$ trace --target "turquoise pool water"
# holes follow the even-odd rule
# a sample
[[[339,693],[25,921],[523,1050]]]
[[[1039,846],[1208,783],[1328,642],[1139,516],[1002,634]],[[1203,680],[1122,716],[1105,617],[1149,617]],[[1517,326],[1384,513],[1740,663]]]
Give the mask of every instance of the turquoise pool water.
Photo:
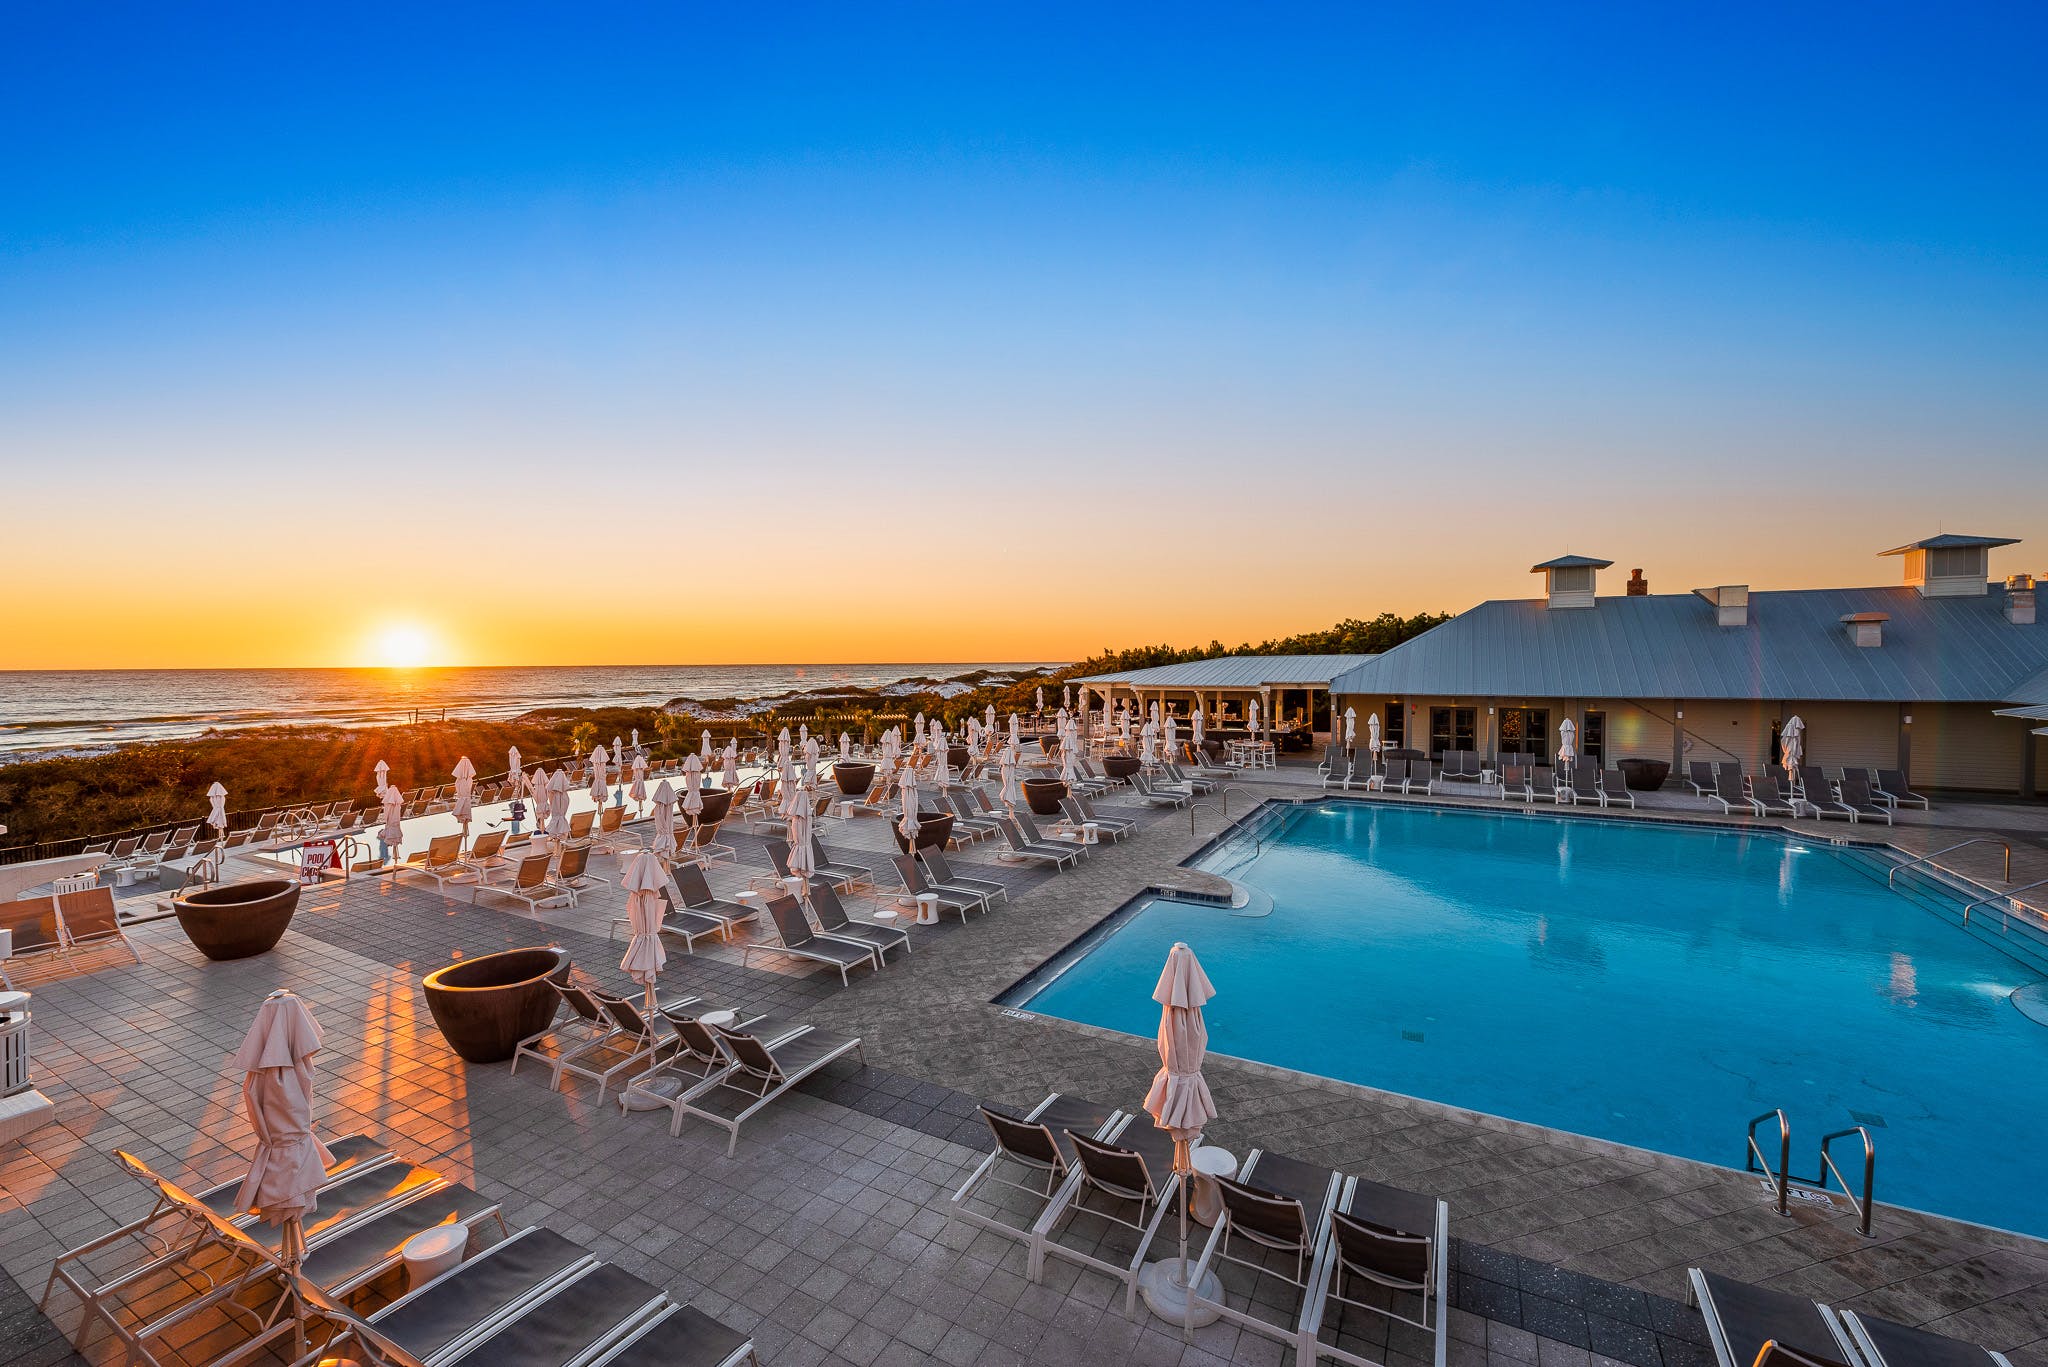
[[[2048,1130],[2048,1031],[2008,1000],[2015,990],[2048,976],[1885,885],[1883,856],[1757,832],[1357,803],[1270,809],[1197,862],[1254,890],[1255,904],[1240,911],[1147,898],[1135,903],[1005,996],[1005,1004],[1146,1037],[1157,1032],[1157,1008],[1148,995],[1173,941],[1191,943],[1219,991],[1207,1012],[1211,1050],[1704,1161],[1740,1166],[1747,1120],[1781,1106],[1794,1124],[1794,1173],[1815,1173],[1820,1135],[1863,1122],[1877,1141],[1877,1200],[2048,1236],[2048,1184],[2040,1180],[2041,1135]]]

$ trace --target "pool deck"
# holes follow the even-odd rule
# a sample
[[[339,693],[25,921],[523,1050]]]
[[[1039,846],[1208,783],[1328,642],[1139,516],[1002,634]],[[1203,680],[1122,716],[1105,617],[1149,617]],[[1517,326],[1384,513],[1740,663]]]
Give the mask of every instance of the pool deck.
[[[1029,1104],[1053,1089],[1136,1107],[1158,1063],[1151,1042],[1000,1009],[991,998],[1267,797],[1322,796],[1309,771],[1286,767],[1235,780],[1227,814],[1214,796],[1188,812],[1143,813],[1144,831],[1057,877],[996,863],[986,848],[955,857],[963,872],[1003,879],[1013,899],[988,916],[918,932],[914,954],[849,986],[772,952],[672,953],[663,983],[863,1036],[868,1068],[838,1068],[749,1125],[732,1160],[718,1130],[598,1109],[587,1090],[551,1094],[541,1074],[459,1064],[426,1018],[416,979],[449,957],[553,939],[602,982],[623,983],[609,931],[622,899],[608,886],[536,923],[489,900],[476,907],[421,880],[366,878],[314,888],[277,951],[229,965],[204,962],[167,920],[134,929],[140,964],[112,953],[34,987],[38,1079],[59,1117],[0,1156],[0,1364],[43,1367],[72,1353],[15,1285],[39,1294],[51,1257],[147,1207],[148,1197],[106,1157],[122,1146],[193,1180],[226,1178],[243,1168],[251,1141],[225,1061],[264,992],[287,985],[307,998],[326,1031],[318,1121],[324,1134],[366,1129],[504,1202],[511,1226],[544,1222],[756,1336],[766,1363],[1278,1363],[1273,1341],[1213,1325],[1188,1349],[1156,1320],[1123,1316],[1120,1287],[1054,1260],[1042,1285],[1025,1281],[1020,1246],[944,1220],[945,1196],[987,1147],[972,1101]],[[1848,1214],[1798,1206],[1779,1218],[1755,1177],[1214,1055],[1207,1070],[1221,1115],[1210,1137],[1240,1153],[1255,1145],[1448,1199],[1456,1247],[1452,1367],[1534,1362],[1539,1367],[1697,1367],[1708,1360],[1696,1314],[1679,1306],[1690,1264],[1951,1333],[2048,1367],[2048,1243],[1881,1207],[1873,1239],[1858,1235]],[[1926,851],[1984,832],[2012,842],[2014,882],[2048,876],[2048,808],[1948,803],[1891,831],[1829,823],[1822,834],[1874,836]],[[885,822],[827,823],[826,845],[872,865],[888,845]],[[732,891],[766,866],[758,845],[738,836],[745,867],[717,870],[713,886]],[[1658,794],[1645,814],[1703,818],[1698,804]],[[1960,852],[1962,872],[1997,875],[1996,849]],[[1417,1367],[1416,1342],[1379,1344],[1391,1367]],[[1730,1117],[1731,1155],[1746,1117]]]

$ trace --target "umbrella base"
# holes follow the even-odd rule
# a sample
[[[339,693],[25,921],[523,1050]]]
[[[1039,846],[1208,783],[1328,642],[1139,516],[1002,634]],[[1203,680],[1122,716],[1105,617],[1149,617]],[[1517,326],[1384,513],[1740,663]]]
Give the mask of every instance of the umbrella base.
[[[1177,1256],[1158,1260],[1146,1266],[1139,1275],[1139,1291],[1149,1309],[1160,1318],[1176,1325],[1197,1328],[1213,1323],[1220,1317],[1221,1282],[1214,1272],[1206,1272],[1197,1290],[1208,1304],[1190,1308],[1187,1288],[1184,1283],[1186,1265]]]
[[[620,1095],[620,1106],[627,1111],[643,1111],[661,1109],[666,1105],[664,1099],[672,1100],[684,1090],[685,1079],[672,1075],[665,1075],[634,1084]]]

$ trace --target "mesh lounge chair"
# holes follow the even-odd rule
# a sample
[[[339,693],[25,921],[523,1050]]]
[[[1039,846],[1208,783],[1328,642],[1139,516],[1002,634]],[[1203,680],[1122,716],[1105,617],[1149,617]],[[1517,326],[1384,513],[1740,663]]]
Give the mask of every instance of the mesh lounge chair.
[[[1166,761],[1161,763],[1160,769],[1166,779],[1196,795],[1203,795],[1213,792],[1217,785],[1216,781],[1200,775],[1190,775],[1173,762]]]
[[[486,879],[493,870],[511,865],[512,861],[501,853],[508,833],[502,829],[480,833],[472,840],[470,850],[457,861],[479,880]]]
[[[1625,774],[1616,767],[1598,771],[1598,791],[1602,807],[1624,802],[1631,810],[1637,806],[1634,794],[1630,791]]]
[[[1723,808],[1725,814],[1737,814],[1752,815],[1756,813],[1755,804],[1743,790],[1739,775],[1718,769],[1714,776],[1716,789],[1708,795],[1710,800],[1718,802]]]
[[[1128,817],[1106,816],[1097,811],[1091,798],[1085,794],[1071,793],[1068,799],[1079,811],[1084,822],[1095,822],[1100,827],[1114,827],[1126,832],[1136,832],[1139,824],[1136,819]]]
[[[1190,792],[1169,786],[1153,784],[1141,770],[1130,775],[1129,781],[1134,791],[1149,803],[1177,808],[1186,806],[1193,796]]]
[[[413,873],[422,874],[433,879],[443,890],[452,879],[471,876],[470,871],[461,863],[462,847],[462,835],[456,834],[433,837],[430,841],[427,850],[408,858],[393,871],[398,875]]]
[[[966,876],[955,872],[945,854],[934,847],[929,847],[917,853],[934,887],[978,895],[985,905],[992,905],[994,899],[1008,900],[1006,885],[996,880]]]
[[[742,1124],[809,1075],[850,1053],[860,1056],[861,1041],[856,1037],[840,1036],[808,1027],[771,1045],[753,1034],[712,1026],[713,1034],[734,1062],[730,1068],[706,1080],[681,1097],[672,1133],[678,1132],[683,1115],[690,1114],[726,1128],[729,1132],[728,1157],[734,1153]]]
[[[1119,1109],[1052,1092],[1022,1117],[986,1106],[979,1108],[996,1144],[948,1199],[947,1220],[957,1219],[1027,1244],[1029,1269],[1042,1268],[1043,1237],[1038,1230],[1044,1219],[1079,1180],[1074,1164],[1076,1153],[1072,1135],[1077,1133],[1096,1138],[1104,1137],[1126,1117]]]
[[[656,890],[663,904],[663,916],[659,930],[661,934],[682,937],[686,953],[694,953],[696,939],[714,936],[728,941],[730,937],[730,925],[722,919],[679,906],[669,888],[665,886]],[[620,928],[630,926],[630,918],[620,917],[613,920],[608,938],[616,941]]]
[[[865,945],[871,948],[878,959],[885,961],[887,950],[901,948],[907,956],[910,951],[910,937],[904,929],[868,922],[857,922],[848,917],[833,884],[823,878],[815,877],[810,880],[808,901],[822,933],[834,939]]]
[[[684,907],[688,910],[720,920],[729,930],[758,919],[759,910],[744,904],[720,899],[713,895],[702,869],[694,864],[680,864],[670,869],[670,882]]]
[[[1685,780],[1697,796],[1705,797],[1712,796],[1716,791],[1714,765],[1709,761],[1692,761],[1688,763]]]
[[[11,959],[0,961],[0,974],[4,974],[8,965],[34,970],[68,960],[68,947],[64,939],[54,897],[44,896],[0,902],[0,928],[12,932],[13,946]]]
[[[1818,819],[1830,816],[1846,818],[1852,825],[1859,819],[1856,809],[1836,798],[1831,785],[1819,766],[1800,766],[1802,802]]]
[[[1931,809],[1927,798],[1911,791],[1902,770],[1897,769],[1876,769],[1875,796],[1893,806],[1915,806],[1924,810]]]
[[[861,885],[873,886],[873,871],[867,867],[832,859],[814,833],[809,842],[813,863],[813,875],[825,878],[848,890]]]
[[[1528,803],[1534,800],[1527,767],[1517,765],[1505,765],[1500,772],[1499,778],[1502,801],[1517,800]]]
[[[1448,1349],[1449,1208],[1443,1201],[1357,1178],[1348,1178],[1332,1214],[1329,1250],[1319,1269],[1301,1325],[1302,1340],[1316,1353],[1361,1367],[1375,1367],[1378,1361],[1320,1337],[1325,1326],[1339,1330],[1345,1309],[1364,1310],[1422,1331],[1433,1339],[1435,1367],[1445,1367]],[[1374,1300],[1359,1299],[1355,1291],[1372,1291]],[[1413,1304],[1415,1315],[1404,1312]]]
[[[556,865],[555,880],[578,895],[591,881],[609,885],[610,880],[590,872],[589,863],[593,847],[589,845],[565,847],[561,850]]]
[[[139,956],[120,923],[112,890],[105,887],[95,887],[79,891],[57,894],[57,912],[66,942],[75,949],[98,944],[117,944],[139,962]]]
[[[940,911],[952,911],[958,914],[964,925],[969,910],[987,911],[987,902],[980,894],[963,889],[941,888],[926,876],[924,868],[912,855],[904,854],[892,857],[892,864],[896,868],[904,892],[913,898],[924,895],[936,895]]]
[[[1381,792],[1403,791],[1408,774],[1408,762],[1404,757],[1386,760],[1384,773],[1378,778],[1378,787]]]
[[[1099,818],[1091,818],[1085,815],[1076,799],[1068,795],[1060,799],[1060,805],[1067,827],[1078,831],[1091,822],[1096,825],[1098,840],[1119,841],[1128,836],[1133,830],[1133,823],[1123,820],[1105,821]]]
[[[1088,847],[1075,841],[1057,840],[1050,840],[1039,830],[1031,814],[1026,810],[1020,808],[1013,812],[1012,817],[1028,845],[1041,845],[1055,847],[1070,845],[1079,851],[1082,857],[1087,857],[1090,851]]]
[[[1599,804],[1600,798],[1597,766],[1580,761],[1567,772],[1560,775],[1560,801],[1567,797],[1575,806],[1581,802]]]
[[[616,1033],[620,1028],[617,1022],[605,1013],[589,989],[573,982],[552,984],[560,1000],[571,1012],[566,1020],[561,1018],[559,1009],[547,1027],[521,1040],[516,1046],[508,1072],[515,1075],[521,1059],[531,1058],[550,1070],[550,1090],[558,1088],[563,1061],[583,1051],[594,1048]]]
[[[1063,1133],[1072,1150],[1078,1179],[1063,1186],[1034,1227],[1035,1259],[1028,1274],[1033,1282],[1041,1279],[1045,1255],[1058,1256],[1104,1272],[1124,1283],[1126,1290],[1125,1314],[1134,1314],[1139,1274],[1162,1226],[1176,1210],[1182,1179],[1173,1169],[1173,1140],[1143,1115],[1126,1115],[1111,1123],[1103,1140],[1068,1128]],[[1063,1227],[1078,1227],[1087,1243],[1080,1248],[1060,1242],[1058,1235]],[[1135,1246],[1127,1257],[1108,1240],[1119,1229]]]
[[[1243,1328],[1299,1346],[1301,1320],[1309,1314],[1312,1274],[1328,1235],[1330,1215],[1343,1184],[1335,1171],[1254,1149],[1236,1179],[1216,1178],[1224,1206],[1189,1280],[1199,1289],[1214,1264],[1227,1263],[1250,1272],[1254,1278],[1253,1293],[1243,1308],[1232,1306],[1227,1288],[1215,1302],[1195,1291],[1190,1303],[1215,1307],[1223,1317]],[[1283,1325],[1256,1314],[1257,1308],[1281,1304],[1263,1290],[1266,1279],[1284,1282],[1300,1301]],[[1293,1257],[1292,1270],[1276,1262],[1276,1255]],[[1184,1327],[1184,1340],[1192,1341],[1192,1325]]]
[[[1361,746],[1353,752],[1344,785],[1346,792],[1353,789],[1374,790],[1378,787],[1378,771],[1375,757],[1368,748]]]
[[[1062,870],[1077,862],[1082,846],[1063,843],[1057,847],[1049,844],[1028,842],[1013,819],[1006,817],[997,819],[997,825],[1012,853],[1028,862],[1049,863]]]
[[[881,953],[873,946],[814,934],[800,906],[794,898],[785,895],[766,898],[768,912],[778,931],[780,945],[748,944],[743,950],[743,967],[750,963],[751,953],[758,949],[782,953],[796,958],[828,965],[840,972],[843,987],[850,982],[849,971],[856,967],[881,968]]]
[[[565,1055],[556,1063],[553,1088],[560,1091],[564,1077],[572,1075],[598,1082],[600,1106],[611,1084],[622,1076],[641,1073],[660,1062],[675,1047],[676,1031],[663,1012],[688,1008],[701,999],[688,993],[666,1000],[656,998],[657,1013],[651,1017],[644,1011],[642,1001],[593,990],[587,995],[616,1028],[585,1048]]]
[[[1808,1298],[1749,1285],[1694,1267],[1689,1274],[1715,1356],[1721,1367],[1842,1367],[1857,1360],[1850,1335],[1831,1311]]]
[[[1430,761],[1425,759],[1408,760],[1406,776],[1402,786],[1403,795],[1434,795],[1436,790],[1435,783],[1432,779],[1432,766]]]
[[[1877,800],[1871,791],[1866,772],[1854,769],[1844,769],[1839,791],[1840,802],[1854,811],[1859,818],[1874,818],[1883,820],[1887,825],[1895,824],[1893,807]]]
[[[1798,814],[1797,804],[1783,793],[1775,776],[1764,772],[1751,779],[1750,800],[1759,816],[1781,815],[1795,819]]]
[[[555,880],[551,870],[553,860],[550,854],[531,854],[521,859],[516,866],[513,879],[507,884],[490,884],[480,880],[472,886],[472,903],[483,890],[524,902],[536,917],[543,906],[564,899],[571,907],[577,903],[575,889]]]
[[[1318,768],[1322,788],[1340,787],[1344,785],[1350,771],[1351,761],[1341,744],[1332,744],[1326,748],[1324,757]]]
[[[424,1364],[444,1362],[510,1319],[521,1309],[537,1303],[597,1265],[597,1260],[587,1250],[551,1230],[531,1226],[478,1253],[441,1276],[427,1282],[366,1317],[379,1339],[400,1346],[413,1361]]]
[[[732,1066],[732,1059],[703,1020],[701,1006],[662,1013],[675,1034],[675,1047],[660,1065],[633,1079],[619,1096],[622,1110],[629,1108],[629,1098],[642,1102],[653,1101],[671,1109],[671,1133],[679,1132],[680,1105],[683,1094]],[[737,1027],[772,1045],[810,1028],[802,1023],[760,1014],[740,1013]],[[669,1087],[662,1084],[667,1079],[679,1080],[680,1086]]]
[[[1850,1310],[1840,1310],[1836,1317],[1848,1330],[1862,1361],[1870,1367],[2012,1367],[2005,1355],[1919,1328],[1912,1328]]]
[[[710,864],[720,862],[737,862],[738,855],[735,847],[717,842],[717,838],[723,822],[698,822],[688,826],[680,839],[678,856],[680,860]]]

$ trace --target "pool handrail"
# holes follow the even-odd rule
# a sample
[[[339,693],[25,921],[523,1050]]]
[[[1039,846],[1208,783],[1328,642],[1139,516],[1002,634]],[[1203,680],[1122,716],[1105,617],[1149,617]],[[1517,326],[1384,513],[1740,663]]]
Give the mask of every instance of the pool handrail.
[[[1974,837],[1928,854],[1917,857],[1893,868],[1888,875],[1888,886],[1895,886],[1895,879],[1898,874],[1917,865],[1928,863],[1943,855],[1966,846],[1982,843],[1999,844],[2004,852],[2004,864],[2003,881],[2010,883],[2010,847],[2007,841],[1990,837]]]
[[[1830,1173],[1841,1183],[1844,1193],[1859,1216],[1859,1232],[1867,1237],[1872,1233],[1875,1151],[1873,1142],[1866,1127],[1859,1125],[1825,1135],[1821,1141],[1820,1153],[1822,1169],[1815,1186],[1826,1190],[1826,1179]],[[1864,1148],[1862,1197],[1859,1201],[1846,1178],[1833,1161],[1829,1148],[1832,1142],[1853,1135],[1860,1137]]]
[[[1968,921],[1970,910],[1999,901],[2011,900],[2017,908],[2025,908],[2025,904],[2018,902],[2018,894],[2042,887],[2048,886],[2048,877],[2024,886],[1994,893],[1970,903],[1963,908],[1962,919]]]
[[[1791,1141],[1789,1121],[1781,1107],[1754,1117],[1749,1123],[1747,1135],[1747,1153],[1745,1159],[1745,1171],[1760,1171],[1773,1176],[1776,1190],[1776,1210],[1781,1215],[1788,1215],[1789,1158]],[[1780,1152],[1778,1163],[1774,1173],[1767,1156],[1757,1143],[1756,1133],[1759,1126],[1772,1119],[1776,1120],[1779,1128]]]

